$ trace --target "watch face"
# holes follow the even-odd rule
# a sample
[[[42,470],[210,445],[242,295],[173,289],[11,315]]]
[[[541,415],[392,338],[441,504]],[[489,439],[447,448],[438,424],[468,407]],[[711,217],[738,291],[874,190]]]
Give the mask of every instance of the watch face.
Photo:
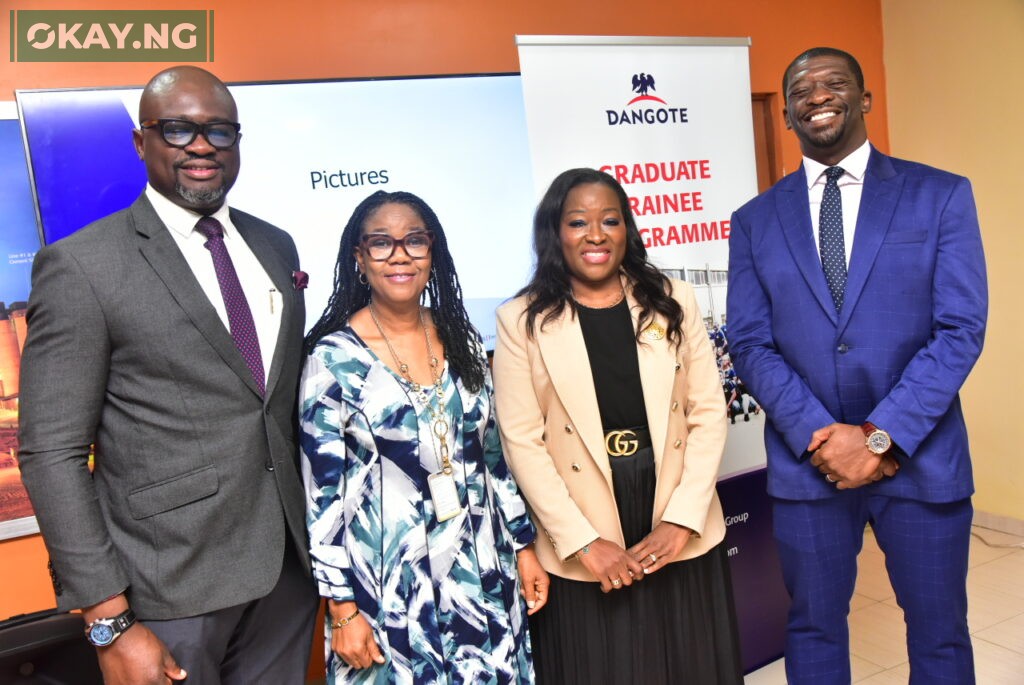
[[[883,454],[891,447],[891,440],[887,433],[880,430],[876,430],[867,437],[867,445],[869,450],[876,454]]]
[[[111,626],[104,624],[96,624],[91,628],[89,637],[91,642],[97,646],[104,646],[110,644],[114,638],[114,632]]]

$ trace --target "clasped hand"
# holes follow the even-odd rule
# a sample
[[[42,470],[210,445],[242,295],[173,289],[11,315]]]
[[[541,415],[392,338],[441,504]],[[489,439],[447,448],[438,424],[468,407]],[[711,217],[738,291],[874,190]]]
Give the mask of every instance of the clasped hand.
[[[858,426],[837,423],[833,423],[814,432],[807,451],[814,452],[809,462],[835,483],[837,489],[854,489],[894,475],[899,470],[899,465],[895,458],[888,454],[879,456],[868,450],[862,429]]]
[[[685,527],[661,521],[644,539],[626,550],[613,542],[600,538],[588,545],[588,551],[577,555],[581,563],[600,583],[603,592],[624,588],[642,580],[644,576],[659,570],[678,556],[690,538],[691,531]]]

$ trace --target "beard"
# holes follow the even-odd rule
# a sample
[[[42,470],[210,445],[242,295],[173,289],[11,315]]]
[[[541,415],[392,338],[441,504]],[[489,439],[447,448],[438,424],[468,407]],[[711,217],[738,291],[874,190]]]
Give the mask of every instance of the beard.
[[[805,140],[816,148],[830,148],[837,144],[845,135],[850,124],[849,119],[850,113],[849,108],[844,106],[841,113],[842,121],[839,126],[830,127],[824,130],[809,131],[805,128],[802,128]]]
[[[189,206],[198,207],[203,207],[220,206],[226,193],[224,186],[213,188],[198,190],[190,189],[183,186],[179,182],[175,188],[176,193],[187,202]]]
[[[843,136],[846,126],[845,121],[842,126],[818,132],[815,134],[808,134],[807,138],[810,143],[816,147],[827,148],[831,147],[837,143]]]

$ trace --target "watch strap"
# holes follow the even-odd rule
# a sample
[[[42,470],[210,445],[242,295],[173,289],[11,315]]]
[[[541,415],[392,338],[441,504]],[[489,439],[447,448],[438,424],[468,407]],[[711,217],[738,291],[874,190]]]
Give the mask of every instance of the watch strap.
[[[112,626],[117,634],[121,634],[136,622],[136,616],[134,612],[130,607],[127,610],[118,615],[113,618]]]

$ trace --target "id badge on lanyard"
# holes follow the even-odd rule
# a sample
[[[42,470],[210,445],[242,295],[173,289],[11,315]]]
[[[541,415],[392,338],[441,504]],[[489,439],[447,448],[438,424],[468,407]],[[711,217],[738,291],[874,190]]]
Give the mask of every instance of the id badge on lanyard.
[[[451,473],[441,472],[430,474],[427,479],[437,521],[442,522],[457,516],[462,510],[454,477]]]

